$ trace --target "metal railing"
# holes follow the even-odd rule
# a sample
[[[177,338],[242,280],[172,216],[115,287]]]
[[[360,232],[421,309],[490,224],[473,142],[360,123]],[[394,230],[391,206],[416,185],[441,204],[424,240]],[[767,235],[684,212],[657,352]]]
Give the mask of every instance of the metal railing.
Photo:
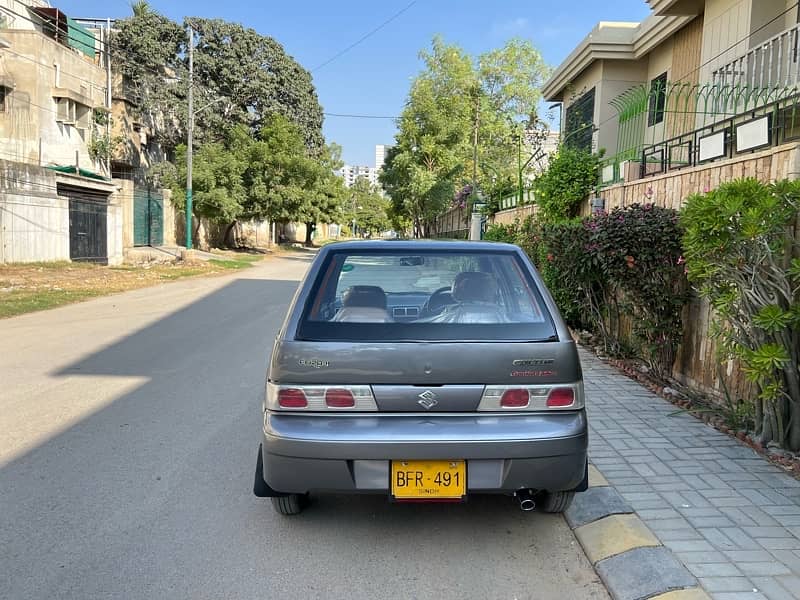
[[[800,23],[758,45],[742,56],[726,64],[712,72],[712,80],[715,85],[726,87],[742,87],[766,89],[773,88],[792,88],[800,82]]]
[[[680,169],[732,158],[790,142],[800,140],[800,92],[769,103],[662,142],[644,147],[639,158],[639,178],[657,175]]]

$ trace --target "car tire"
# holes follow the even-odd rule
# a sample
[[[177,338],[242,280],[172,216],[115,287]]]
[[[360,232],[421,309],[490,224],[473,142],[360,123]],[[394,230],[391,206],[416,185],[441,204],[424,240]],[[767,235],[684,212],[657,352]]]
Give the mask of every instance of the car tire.
[[[569,508],[573,500],[575,493],[574,491],[559,491],[557,492],[545,492],[538,503],[538,506],[542,512],[549,513],[562,513]]]
[[[280,514],[286,516],[292,516],[301,513],[307,504],[307,495],[292,494],[280,497],[272,497],[271,500],[274,510]]]

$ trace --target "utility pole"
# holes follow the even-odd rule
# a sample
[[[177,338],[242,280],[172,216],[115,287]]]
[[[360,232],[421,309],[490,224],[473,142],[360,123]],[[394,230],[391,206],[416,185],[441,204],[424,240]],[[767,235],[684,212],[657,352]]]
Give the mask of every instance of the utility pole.
[[[106,107],[108,111],[106,118],[106,137],[108,144],[108,149],[106,155],[106,167],[108,177],[111,177],[111,135],[112,95],[112,80],[111,57],[111,19],[107,17],[106,22],[105,36],[106,74],[107,86],[106,95]]]
[[[192,26],[188,25],[189,42],[188,51],[189,72],[188,95],[188,114],[187,137],[187,165],[186,200],[186,206],[185,210],[186,214],[186,250],[192,250],[192,235],[193,231],[192,222],[192,202],[193,166],[192,162],[193,156],[193,140],[194,118],[193,95],[193,56],[194,34]]]
[[[472,194],[473,196],[477,194],[477,182],[478,160],[478,144],[480,120],[480,95],[476,86],[475,93],[475,122],[473,136],[473,158],[472,181]]]

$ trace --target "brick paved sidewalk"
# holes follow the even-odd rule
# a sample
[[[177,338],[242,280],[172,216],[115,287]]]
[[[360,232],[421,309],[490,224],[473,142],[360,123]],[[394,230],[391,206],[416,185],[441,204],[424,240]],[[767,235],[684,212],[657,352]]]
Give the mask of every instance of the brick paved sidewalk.
[[[739,442],[685,413],[671,416],[678,408],[606,365],[589,352],[581,351],[591,429],[590,460],[630,504],[666,547],[670,547],[715,600],[800,599],[800,483]]]

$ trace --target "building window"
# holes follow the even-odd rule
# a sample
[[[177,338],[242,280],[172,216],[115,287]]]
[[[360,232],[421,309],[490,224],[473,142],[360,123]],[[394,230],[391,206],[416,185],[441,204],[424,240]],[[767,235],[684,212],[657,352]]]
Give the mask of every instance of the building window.
[[[78,129],[89,130],[92,109],[88,106],[84,105],[69,98],[56,98],[57,107],[56,116],[56,121],[66,125],[72,125]]]
[[[0,113],[4,113],[8,110],[9,106],[10,96],[10,89],[0,85]]]
[[[649,99],[648,126],[653,126],[663,122],[665,113],[667,92],[667,72],[652,80],[650,86]]]
[[[591,89],[567,107],[565,117],[564,144],[568,147],[588,152],[592,152],[594,128],[595,94],[595,88]]]

